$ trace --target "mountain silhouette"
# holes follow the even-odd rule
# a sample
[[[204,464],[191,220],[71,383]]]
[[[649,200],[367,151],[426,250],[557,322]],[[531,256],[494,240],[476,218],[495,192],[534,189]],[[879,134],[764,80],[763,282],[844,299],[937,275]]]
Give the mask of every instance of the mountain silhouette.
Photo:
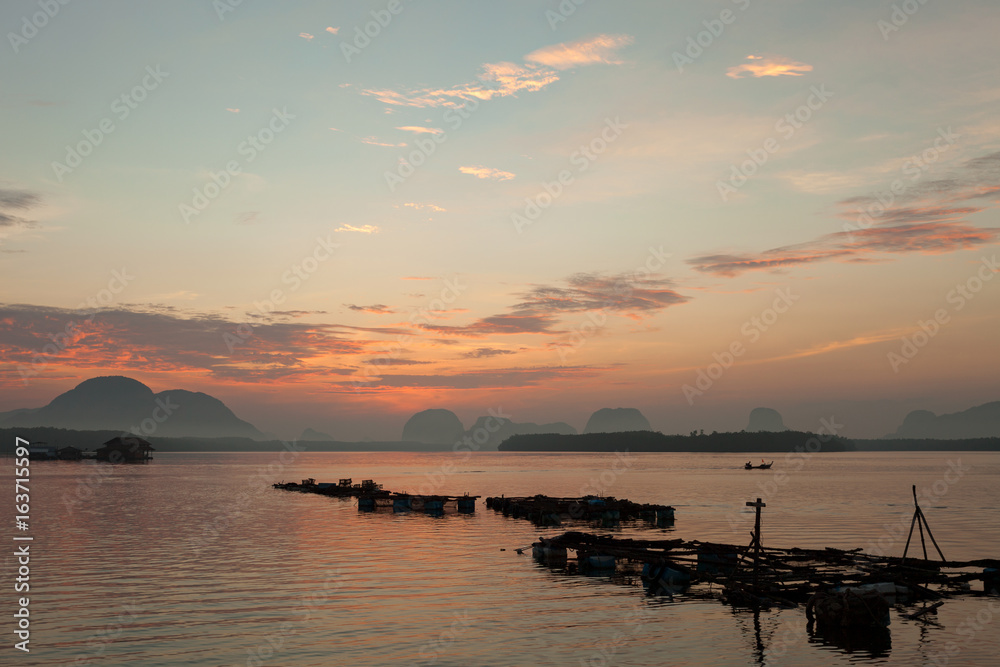
[[[917,410],[909,413],[895,433],[887,437],[905,438],[954,439],[990,437],[1000,437],[1000,401],[995,401],[970,408],[964,411],[937,416],[928,410]]]
[[[0,415],[0,427],[29,427],[38,426],[85,430],[100,430],[111,429],[131,432],[144,437],[156,435],[163,437],[239,437],[260,438],[264,435],[251,424],[238,418],[223,402],[205,393],[177,389],[155,393],[142,382],[124,376],[103,376],[89,379],[55,398],[42,408],[17,410]]]
[[[637,408],[602,408],[593,413],[587,423],[583,433],[603,433],[633,431],[650,431],[651,427],[647,419]]]
[[[754,408],[750,413],[748,425],[745,430],[749,432],[779,432],[787,430],[780,413],[773,408]]]
[[[452,445],[457,442],[461,441],[465,428],[455,413],[445,409],[429,409],[413,414],[404,426],[402,434],[402,441],[417,442],[427,444]]]

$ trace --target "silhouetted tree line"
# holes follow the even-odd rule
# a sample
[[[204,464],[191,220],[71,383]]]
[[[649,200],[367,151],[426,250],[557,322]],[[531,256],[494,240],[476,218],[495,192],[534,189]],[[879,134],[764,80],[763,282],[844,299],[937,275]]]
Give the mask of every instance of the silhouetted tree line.
[[[836,452],[856,450],[855,444],[850,440],[838,437],[821,436],[811,433],[791,431],[773,432],[715,432],[708,434],[693,432],[689,435],[670,435],[649,431],[616,432],[573,435],[543,434],[513,435],[498,446],[500,451],[605,451],[656,452],[784,452],[799,450]]]

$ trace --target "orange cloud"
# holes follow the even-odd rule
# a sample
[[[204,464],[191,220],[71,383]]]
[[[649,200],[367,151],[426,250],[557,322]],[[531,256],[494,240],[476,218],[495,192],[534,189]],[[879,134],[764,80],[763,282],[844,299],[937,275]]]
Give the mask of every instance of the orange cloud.
[[[616,51],[630,44],[634,41],[632,37],[627,35],[599,35],[592,38],[544,47],[530,53],[524,58],[527,62],[559,70],[593,64],[621,64],[622,61],[616,59]]]
[[[520,92],[538,92],[560,79],[558,71],[573,67],[599,63],[606,64],[621,64],[619,60],[614,59],[614,51],[632,42],[632,37],[625,35],[599,35],[587,40],[553,45],[536,50],[525,57],[528,65],[521,65],[507,61],[484,64],[478,81],[462,84],[448,88],[426,88],[405,92],[383,89],[362,89],[362,95],[372,96],[384,103],[397,106],[426,107],[457,107],[469,101],[490,100],[497,97],[513,96]]]
[[[504,171],[498,169],[481,166],[462,166],[458,169],[461,173],[475,176],[480,179],[488,179],[500,181],[512,180],[516,175],[510,172]]]
[[[559,77],[553,72],[533,69],[506,62],[483,65],[483,72],[479,75],[480,82],[464,84],[450,88],[425,88],[406,93],[389,90],[363,90],[362,94],[374,97],[383,103],[400,106],[422,107],[460,106],[466,102],[492,99],[496,97],[510,96],[522,91],[535,92],[557,81]]]
[[[768,76],[802,76],[802,74],[813,70],[813,66],[781,57],[766,57],[751,55],[747,57],[748,62],[737,66],[731,67],[727,70],[727,76],[735,79],[742,78],[745,74],[758,78]]]
[[[395,129],[405,131],[416,133],[422,133],[439,134],[444,131],[440,128],[432,128],[420,126],[402,126]]]
[[[380,229],[376,226],[366,224],[359,227],[348,224],[345,223],[335,230],[335,232],[354,232],[368,234],[378,233]]]

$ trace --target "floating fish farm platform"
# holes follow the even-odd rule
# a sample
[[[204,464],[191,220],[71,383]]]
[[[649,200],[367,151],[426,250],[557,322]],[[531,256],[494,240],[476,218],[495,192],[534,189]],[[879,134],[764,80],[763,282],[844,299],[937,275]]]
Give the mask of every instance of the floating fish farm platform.
[[[793,607],[805,603],[808,622],[829,629],[885,630],[890,621],[889,606],[923,603],[922,608],[906,616],[912,620],[932,613],[950,597],[962,595],[996,595],[1000,589],[1000,559],[946,561],[917,502],[914,486],[915,513],[902,557],[865,554],[862,550],[781,548],[765,548],[760,541],[761,509],[767,506],[760,498],[745,504],[757,510],[751,544],[744,546],[678,539],[666,540],[627,539],[572,531],[553,537],[541,537],[531,546],[534,559],[569,574],[590,573],[609,575],[629,584],[639,580],[650,593],[689,594],[691,587],[707,584],[695,589],[695,595],[715,594],[732,606],[759,610],[774,605]],[[923,557],[907,556],[917,528]],[[941,560],[929,560],[926,534]]]
[[[460,513],[474,513],[477,496],[466,494],[460,496],[411,494],[384,490],[382,484],[377,484],[372,480],[365,480],[355,485],[350,478],[341,479],[337,484],[329,483],[317,483],[312,477],[301,482],[276,483],[271,486],[276,489],[345,498],[350,497],[357,498],[357,506],[360,511],[390,510],[394,512],[405,512],[416,511],[431,514],[443,514],[446,510],[453,509]]]
[[[523,518],[541,526],[558,526],[570,521],[600,521],[611,523],[623,520],[645,520],[660,526],[670,525],[674,520],[675,509],[671,506],[635,503],[628,500],[611,497],[586,496],[577,498],[565,498],[538,495],[530,497],[488,497],[485,502],[487,507],[512,518]]]

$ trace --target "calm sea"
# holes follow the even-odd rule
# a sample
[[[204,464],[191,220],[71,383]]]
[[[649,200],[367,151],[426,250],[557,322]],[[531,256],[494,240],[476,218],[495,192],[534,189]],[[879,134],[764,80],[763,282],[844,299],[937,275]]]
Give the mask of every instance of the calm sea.
[[[376,479],[388,489],[477,495],[576,495],[592,492],[677,507],[672,529],[618,528],[619,533],[748,544],[753,520],[744,502],[761,496],[765,501],[762,535],[765,546],[864,548],[901,556],[912,510],[911,483],[925,494],[922,506],[939,545],[949,559],[1000,558],[1000,457],[990,453],[901,453],[819,454],[791,463],[778,455],[771,471],[743,471],[741,455],[644,454],[384,453],[200,454],[160,453],[150,465],[97,466],[94,462],[31,464],[31,653],[13,650],[14,558],[5,555],[2,665],[457,665],[836,665],[858,663],[913,665],[996,665],[1000,651],[1000,598],[977,596],[949,599],[930,622],[910,621],[893,610],[889,646],[851,646],[807,634],[803,609],[735,613],[705,589],[673,597],[646,595],[638,581],[555,572],[514,551],[543,535],[563,532],[500,516],[479,503],[473,515],[359,513],[353,501],[272,490],[268,483],[313,477],[320,481]],[[13,489],[11,459],[4,459],[3,471],[9,507]]]

